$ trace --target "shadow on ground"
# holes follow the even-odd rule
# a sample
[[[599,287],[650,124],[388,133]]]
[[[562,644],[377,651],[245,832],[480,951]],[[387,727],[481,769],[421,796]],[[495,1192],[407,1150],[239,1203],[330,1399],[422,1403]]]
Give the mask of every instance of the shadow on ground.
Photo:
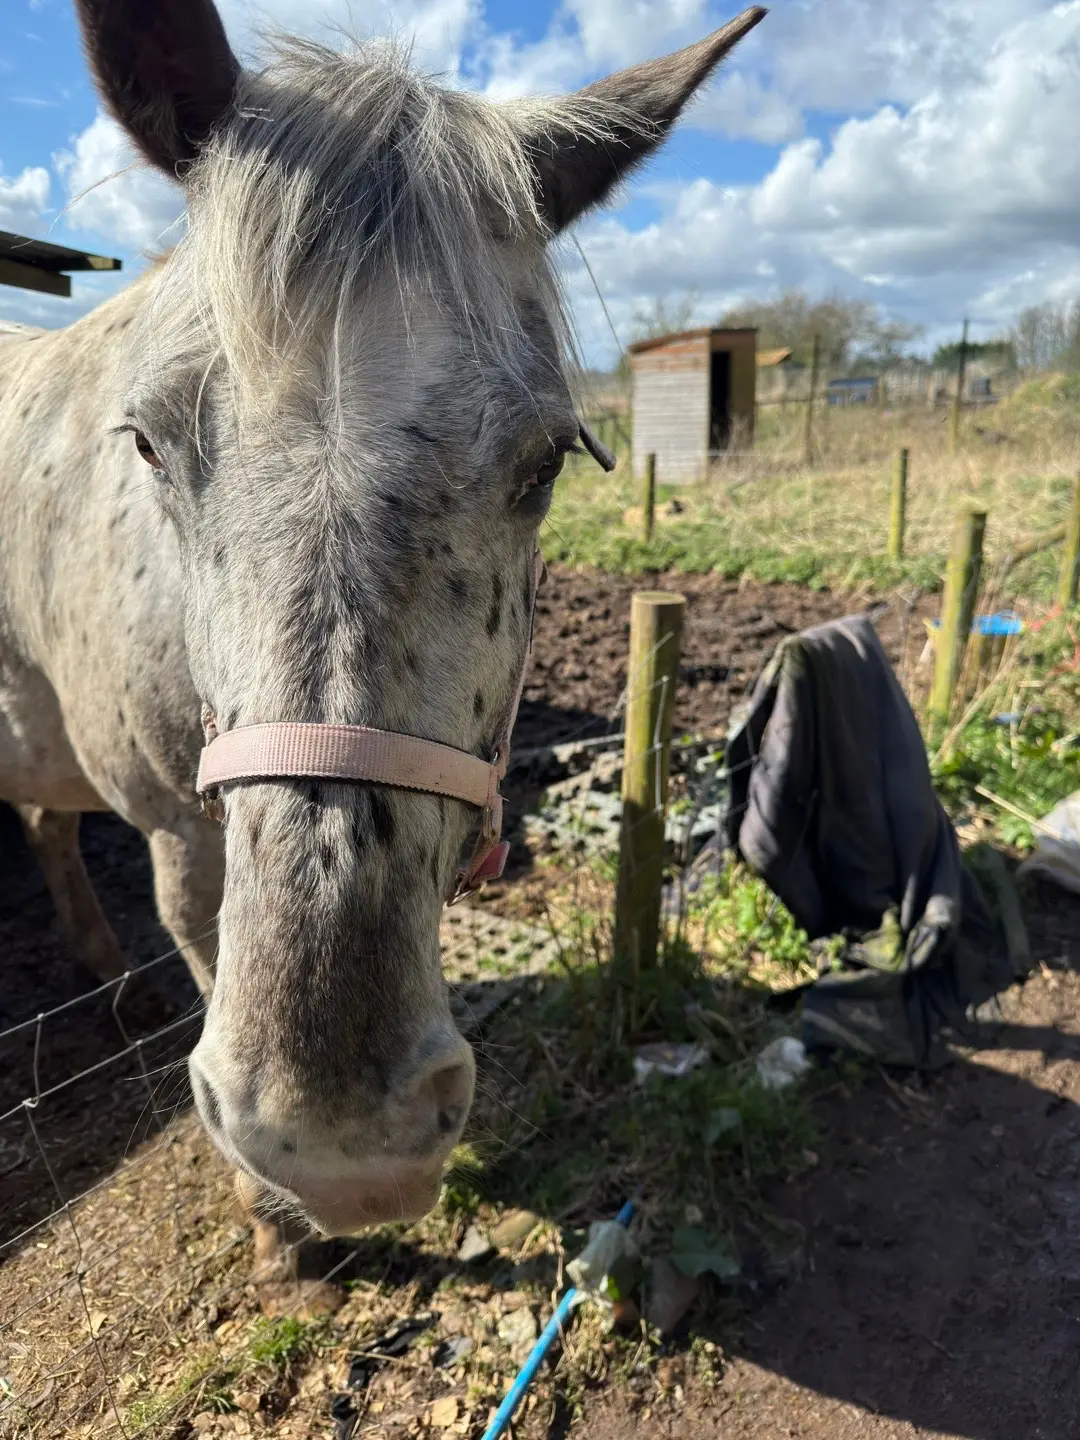
[[[772,1159],[736,1190],[736,1210],[770,1216],[759,1225],[740,1217],[734,1225],[750,1281],[736,1297],[718,1288],[708,1293],[671,1349],[686,1354],[695,1335],[713,1337],[724,1351],[725,1368],[715,1389],[687,1386],[685,1409],[666,1418],[623,1386],[585,1397],[585,1432],[594,1440],[631,1434],[748,1437],[962,1437],[966,1440],[1075,1440],[1080,1430],[1080,990],[1080,902],[1038,885],[1027,893],[1037,968],[1027,985],[1002,998],[1002,1021],[933,1078],[827,1072],[809,1105],[816,1128],[816,1163],[788,1163],[807,1149],[802,1112],[778,1111],[770,1141]],[[537,1209],[568,1226],[614,1211],[621,1198],[642,1184],[644,1217],[651,1224],[650,1179],[666,1166],[664,1119],[683,1124],[687,1105],[675,1081],[655,1092],[636,1135],[624,1128],[635,1107],[582,1089],[577,1113],[564,1099],[545,1122],[510,1133],[507,1155],[483,1180],[493,1201]],[[6,1027],[73,998],[85,990],[52,933],[50,904],[9,811],[0,814],[0,847],[5,855],[0,929],[5,953],[2,1024]],[[73,1195],[110,1173],[153,1120],[137,1063],[88,1082],[41,1104],[35,1115],[53,1171]],[[96,886],[128,952],[145,961],[169,946],[153,917],[149,872],[141,839],[112,817],[88,819],[84,845]],[[482,1081],[508,1112],[530,1093],[529,1016],[575,1003],[563,980],[546,980],[497,1023],[482,1046]],[[79,1024],[46,1026],[36,1055],[40,1087],[113,1054],[123,1043],[109,1008],[78,1006]],[[346,1273],[415,1287],[417,1305],[432,1304],[439,1283],[464,1271],[460,1262],[402,1240],[376,1238]],[[3,1240],[57,1208],[57,1194],[36,1155],[19,1157],[18,1119],[5,1127],[0,1182]],[[120,1006],[130,1036],[147,1033],[183,1014],[195,996],[181,964],[160,968],[158,992],[132,993]],[[34,1048],[23,1035],[0,1069],[1,1110],[34,1092]],[[529,1276],[497,1257],[478,1273],[498,1291]],[[697,1194],[703,1177],[689,1170],[664,1182]],[[557,1433],[525,1418],[522,1436]],[[154,1056],[152,1069],[177,1057]]]

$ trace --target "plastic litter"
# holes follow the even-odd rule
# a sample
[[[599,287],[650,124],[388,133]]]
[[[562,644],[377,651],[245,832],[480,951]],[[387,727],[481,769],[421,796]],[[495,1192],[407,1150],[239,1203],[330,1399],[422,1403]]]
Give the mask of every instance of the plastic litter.
[[[617,1221],[601,1221],[590,1224],[587,1244],[581,1253],[566,1265],[567,1275],[579,1290],[595,1294],[601,1291],[605,1278],[615,1267],[619,1258],[635,1255],[636,1249],[626,1227]]]
[[[633,1058],[633,1066],[636,1080],[641,1084],[654,1074],[658,1074],[675,1078],[682,1078],[692,1070],[706,1063],[710,1052],[704,1044],[658,1042],[636,1047]]]
[[[1071,892],[1080,894],[1080,789],[1055,806],[1043,819],[1036,833],[1037,839],[1035,852],[1018,867],[1018,874],[1036,873],[1045,876]]]
[[[756,1061],[757,1072],[761,1084],[766,1090],[777,1091],[790,1087],[810,1069],[810,1062],[803,1041],[791,1036],[783,1036],[769,1043],[759,1054]]]

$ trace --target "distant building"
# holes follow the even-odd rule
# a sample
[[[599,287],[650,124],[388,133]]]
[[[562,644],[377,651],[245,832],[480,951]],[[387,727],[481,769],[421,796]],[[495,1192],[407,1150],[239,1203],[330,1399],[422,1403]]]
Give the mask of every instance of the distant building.
[[[705,478],[711,458],[735,450],[749,449],[753,439],[756,389],[756,330],[708,327],[640,341],[627,348],[633,384],[632,451],[634,475],[643,475],[648,454],[656,454],[658,480],[675,483]]]
[[[829,406],[876,403],[879,393],[879,379],[876,375],[864,377],[844,377],[830,380],[825,387],[826,400]]]

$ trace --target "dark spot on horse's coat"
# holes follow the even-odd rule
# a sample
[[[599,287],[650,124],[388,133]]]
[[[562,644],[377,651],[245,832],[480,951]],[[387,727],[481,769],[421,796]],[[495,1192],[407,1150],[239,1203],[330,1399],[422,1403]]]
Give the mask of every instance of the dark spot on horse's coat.
[[[484,697],[482,693],[477,691],[474,697],[473,708],[474,715],[478,718],[482,715],[484,707]]]
[[[295,1146],[292,1141],[282,1140],[280,1147],[282,1152],[286,1154],[291,1154],[295,1153]]]
[[[428,560],[433,560],[435,557],[435,547],[429,543],[425,545],[425,555]]]
[[[88,646],[88,632],[84,629],[82,629],[80,638],[82,646],[84,647]]]
[[[503,583],[500,575],[496,574],[493,580],[493,596],[486,627],[489,638],[494,638],[500,626],[502,617],[501,609],[503,594]]]
[[[162,640],[156,648],[154,658],[159,661],[164,659],[168,651],[168,640]]]
[[[332,874],[334,867],[334,853],[332,847],[327,843],[323,843],[319,848],[319,860],[322,871],[326,875]]]
[[[406,647],[403,653],[404,662],[409,671],[415,675],[420,675],[420,668],[418,658],[412,650]]]
[[[382,845],[388,847],[393,843],[396,829],[391,805],[387,797],[378,791],[371,791],[369,799],[369,808],[372,827],[377,841]]]
[[[402,433],[414,439],[433,445],[438,443],[437,439],[423,430],[417,425],[413,424],[408,424],[401,427]]]
[[[447,584],[451,594],[457,601],[464,603],[468,598],[468,590],[467,577],[461,572],[452,572],[448,578]]]
[[[454,500],[451,494],[448,490],[444,489],[438,492],[438,501],[440,509],[445,513],[450,511],[453,508]]]
[[[441,886],[441,865],[439,852],[437,848],[432,854],[430,862],[430,870],[433,882],[437,889]]]
[[[453,557],[454,553],[452,544],[449,541],[443,540],[440,547],[443,554],[449,557]]]
[[[133,735],[129,735],[129,746],[133,753],[139,749],[135,738]]]
[[[139,565],[133,573],[133,581],[138,582],[143,578],[146,572],[146,567],[143,565]]]
[[[121,728],[125,727],[126,721],[125,714],[122,707],[117,706],[117,720]]]
[[[115,327],[114,322],[110,322],[105,328],[103,334],[108,335],[112,333]]]
[[[225,723],[225,728],[229,730],[235,727],[238,716],[238,708],[235,707],[230,710]]]
[[[262,819],[260,815],[256,815],[249,823],[248,830],[248,836],[250,851],[254,855],[261,837],[262,825]]]
[[[383,496],[384,504],[391,508],[396,509],[400,507],[402,503],[401,498],[392,493],[388,493]]]
[[[53,468],[51,463],[47,463],[42,470],[42,476],[46,478],[50,476]]]
[[[131,317],[126,317],[120,324],[120,330],[127,329],[131,322]]]
[[[20,420],[25,420],[29,415],[31,407],[28,403],[20,412]]]
[[[367,839],[363,824],[363,807],[358,805],[353,814],[352,823],[352,835],[353,845],[357,855],[360,856],[366,848]]]
[[[222,567],[226,564],[227,556],[227,549],[224,544],[219,544],[214,551],[214,562],[217,567]]]

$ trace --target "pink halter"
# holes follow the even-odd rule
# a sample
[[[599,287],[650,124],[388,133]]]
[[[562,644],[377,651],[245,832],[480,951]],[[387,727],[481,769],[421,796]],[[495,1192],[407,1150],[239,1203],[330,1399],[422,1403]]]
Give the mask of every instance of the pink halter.
[[[511,736],[521,699],[532,643],[532,632],[537,590],[545,567],[539,551],[535,553],[530,586],[530,630],[527,650],[511,704],[505,714],[498,733],[494,758],[488,762],[457,748],[415,736],[361,726],[285,722],[261,724],[218,733],[213,715],[204,713],[206,744],[201,754],[195,790],[212,804],[218,787],[231,782],[284,778],[304,778],[371,783],[460,799],[482,811],[481,830],[468,865],[458,876],[451,904],[503,873],[509,845],[501,839],[503,803],[499,788],[508,768]]]

